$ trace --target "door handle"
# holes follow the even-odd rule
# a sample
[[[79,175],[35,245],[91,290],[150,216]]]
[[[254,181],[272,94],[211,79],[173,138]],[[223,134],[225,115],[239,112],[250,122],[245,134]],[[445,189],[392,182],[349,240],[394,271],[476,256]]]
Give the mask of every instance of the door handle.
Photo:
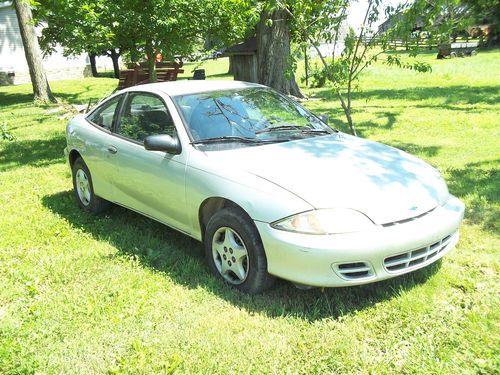
[[[117,148],[113,146],[108,146],[107,149],[111,154],[116,154],[117,152]]]

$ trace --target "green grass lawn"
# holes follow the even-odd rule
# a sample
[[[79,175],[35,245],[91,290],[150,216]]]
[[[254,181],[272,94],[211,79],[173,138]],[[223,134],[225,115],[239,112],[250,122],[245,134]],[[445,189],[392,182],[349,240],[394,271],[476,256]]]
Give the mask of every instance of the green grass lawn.
[[[382,141],[413,153],[438,167],[447,179],[451,191],[468,205],[458,247],[436,265],[395,279],[361,287],[302,291],[283,281],[272,290],[260,296],[242,295],[212,277],[204,263],[202,245],[149,219],[115,206],[107,216],[93,217],[79,210],[72,195],[70,174],[63,158],[64,130],[69,114],[61,105],[33,106],[30,86],[0,87],[0,137],[11,134],[16,140],[0,142],[0,374],[168,373],[394,373],[491,374],[500,372],[499,256],[500,178],[500,51],[488,51],[471,58],[438,61],[430,54],[423,57],[434,66],[431,74],[419,74],[378,65],[371,67],[362,78],[354,104],[354,120],[362,136]],[[100,98],[115,89],[117,80],[102,78],[51,82],[55,95],[69,103],[83,103]],[[305,103],[316,112],[330,115],[332,125],[346,130],[339,105],[327,88],[304,91],[318,99]],[[203,63],[208,75],[226,78],[227,59]]]
[[[233,77],[228,74],[229,64],[228,58],[220,58],[215,60],[207,60],[200,62],[188,62],[184,63],[183,67],[184,73],[180,74],[180,79],[185,79],[193,77],[194,69],[204,69],[206,72],[207,78],[212,79],[232,79]]]

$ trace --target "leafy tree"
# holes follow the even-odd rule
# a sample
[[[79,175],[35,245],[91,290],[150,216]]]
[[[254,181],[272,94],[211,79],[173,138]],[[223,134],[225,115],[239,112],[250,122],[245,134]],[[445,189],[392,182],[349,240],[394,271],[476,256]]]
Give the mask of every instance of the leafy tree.
[[[51,92],[42,61],[42,57],[37,37],[35,31],[31,8],[27,0],[14,0],[14,4],[18,21],[25,54],[31,78],[35,101],[46,103],[55,100]]]
[[[92,60],[95,55],[108,54],[114,60],[115,76],[119,74],[117,61],[120,54],[125,53],[133,62],[147,58],[152,81],[156,80],[155,57],[160,53],[164,58],[171,59],[176,55],[188,55],[209,40],[210,48],[216,48],[233,43],[257,31],[258,41],[259,81],[286,93],[302,96],[293,76],[290,54],[290,42],[292,34],[289,17],[283,10],[276,8],[276,1],[244,0],[209,0],[201,2],[196,0],[153,0],[145,2],[138,0],[117,0],[112,2],[101,0],[39,0],[38,18],[47,22],[47,26],[43,31],[42,43],[45,49],[49,51],[59,44],[63,45],[66,56],[87,52]]]
[[[211,28],[222,32],[219,41],[221,46],[226,46],[251,36],[256,36],[257,46],[257,78],[259,83],[269,86],[286,94],[303,97],[295,80],[294,74],[295,66],[294,61],[291,57],[291,45],[293,38],[293,23],[287,12],[280,8],[276,0],[226,0],[218,3],[222,13],[216,19],[225,21],[229,28],[219,27]],[[230,60],[229,72],[232,72],[232,61]]]
[[[126,29],[135,31],[131,38],[136,46],[131,55],[134,60],[138,54],[146,55],[149,63],[149,68],[154,82],[154,55],[159,52],[168,59],[173,59],[174,55],[190,55],[196,47],[203,43],[207,38],[218,41],[220,45],[233,42],[245,33],[246,23],[250,11],[248,2],[239,0],[207,0],[202,2],[195,0],[156,0],[146,6],[139,0],[129,0],[129,2],[137,4],[138,9],[134,13],[135,17],[128,17]],[[211,45],[216,48],[217,43]]]
[[[453,40],[460,34],[467,34],[471,27],[485,24],[489,24],[490,28],[488,36],[488,44],[492,45],[499,42],[498,37],[500,30],[500,0],[450,0],[446,1],[438,0],[434,0],[420,5],[420,10],[425,13],[431,13],[433,17],[430,19],[435,19],[434,28],[440,29],[444,31],[444,38],[446,41],[448,36]]]
[[[294,22],[296,32],[304,44],[311,45],[315,48],[323,67],[325,78],[332,84],[332,88],[339,100],[352,134],[358,135],[352,117],[352,94],[361,73],[374,62],[383,59],[386,64],[423,72],[430,71],[430,66],[415,59],[403,60],[397,55],[384,53],[395,48],[392,43],[395,38],[406,44],[410,57],[414,57],[419,53],[418,44],[413,43],[415,36],[413,32],[417,25],[423,25],[434,39],[443,40],[449,37],[453,24],[446,16],[446,4],[457,0],[416,0],[410,4],[403,4],[396,7],[384,6],[382,0],[368,0],[364,13],[363,21],[358,31],[350,28],[345,35],[343,31],[347,22],[347,10],[354,0],[304,0],[300,1],[284,0],[277,0],[280,7],[287,12]],[[342,49],[342,53],[335,53],[330,57],[323,54],[319,47],[321,42],[332,43],[334,52]],[[393,20],[391,27],[383,32],[376,27],[383,16]]]
[[[160,53],[165,58],[172,59],[176,55],[188,55],[208,37],[220,41],[234,41],[246,28],[245,19],[248,15],[249,6],[246,0],[210,0],[201,2],[193,0],[153,0],[145,2],[141,0],[118,0],[114,1],[94,0],[40,0],[38,18],[47,21],[47,27],[43,31],[44,46],[49,49],[57,44],[65,46],[65,53],[69,55],[87,52],[91,56],[107,53],[113,60],[117,77],[119,72],[117,61],[120,54],[126,52],[133,62],[147,57],[152,82],[156,80],[155,56]]]
[[[488,24],[492,26],[488,35],[488,42],[489,46],[500,43],[500,0],[464,0],[464,2],[469,8],[475,25]]]
[[[93,75],[98,75],[95,66],[95,57],[99,55],[106,55],[112,58],[115,77],[119,78],[119,69],[118,60],[122,51],[131,47],[128,39],[123,38],[118,20],[120,13],[119,3],[109,1],[97,0],[40,0],[36,9],[37,19],[46,23],[46,27],[42,31],[41,44],[47,52],[52,52],[57,44],[63,45],[65,55],[77,55],[83,53],[88,53],[91,60]]]

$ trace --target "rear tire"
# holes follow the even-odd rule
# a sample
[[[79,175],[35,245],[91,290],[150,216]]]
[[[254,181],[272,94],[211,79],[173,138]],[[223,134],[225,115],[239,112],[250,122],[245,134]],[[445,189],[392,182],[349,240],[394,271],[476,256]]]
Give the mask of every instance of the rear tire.
[[[91,174],[83,159],[79,157],[75,161],[72,166],[72,170],[73,190],[79,206],[86,211],[95,214],[99,214],[108,210],[110,206],[110,202],[99,197],[94,193]]]
[[[267,260],[260,236],[255,226],[246,213],[239,209],[233,207],[229,207],[220,210],[213,215],[207,226],[204,239],[206,258],[210,269],[215,275],[239,290],[251,294],[257,294],[269,289],[273,284],[276,278],[267,272]]]

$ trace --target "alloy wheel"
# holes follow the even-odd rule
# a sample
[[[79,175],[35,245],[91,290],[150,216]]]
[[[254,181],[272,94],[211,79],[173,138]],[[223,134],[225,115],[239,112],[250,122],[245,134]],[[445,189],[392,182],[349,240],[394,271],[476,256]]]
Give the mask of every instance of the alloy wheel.
[[[228,227],[221,227],[214,233],[212,244],[212,254],[216,268],[226,281],[234,285],[242,284],[247,278],[249,271],[249,262],[247,249],[243,241],[236,231]]]
[[[80,200],[84,206],[88,206],[90,202],[91,198],[91,192],[90,183],[88,177],[85,172],[81,169],[78,169],[76,173],[75,179],[78,196],[79,196]]]

